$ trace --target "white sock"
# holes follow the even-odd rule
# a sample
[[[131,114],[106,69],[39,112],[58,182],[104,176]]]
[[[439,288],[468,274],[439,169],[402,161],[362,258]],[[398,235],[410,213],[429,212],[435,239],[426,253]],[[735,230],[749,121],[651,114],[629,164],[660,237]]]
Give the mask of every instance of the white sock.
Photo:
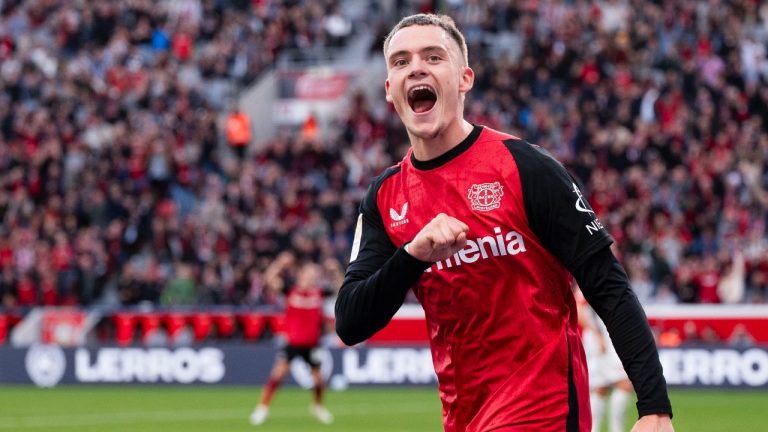
[[[602,422],[602,420],[605,408],[605,397],[597,394],[596,392],[590,392],[590,399],[592,418],[592,432],[599,432]]]
[[[620,432],[624,431],[625,425],[625,416],[628,402],[630,397],[630,393],[624,390],[618,388],[614,388],[610,397],[609,406],[610,404],[609,421],[610,432]]]

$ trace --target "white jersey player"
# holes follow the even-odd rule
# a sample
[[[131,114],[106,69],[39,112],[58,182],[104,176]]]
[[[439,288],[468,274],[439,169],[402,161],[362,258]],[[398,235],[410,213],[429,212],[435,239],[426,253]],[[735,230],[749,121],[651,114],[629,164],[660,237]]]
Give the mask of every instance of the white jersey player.
[[[592,418],[592,432],[600,432],[607,400],[609,407],[608,418],[609,432],[620,432],[624,430],[625,418],[628,402],[633,389],[631,383],[617,354],[610,340],[606,327],[586,301],[577,286],[575,293],[578,306],[579,320],[588,369]]]

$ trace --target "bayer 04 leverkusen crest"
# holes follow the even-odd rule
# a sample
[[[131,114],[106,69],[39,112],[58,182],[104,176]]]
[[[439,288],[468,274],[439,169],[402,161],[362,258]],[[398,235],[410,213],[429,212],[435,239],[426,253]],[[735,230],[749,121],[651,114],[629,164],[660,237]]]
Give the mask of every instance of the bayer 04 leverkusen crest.
[[[499,208],[501,205],[501,200],[503,196],[503,186],[501,186],[500,182],[497,181],[492,183],[474,184],[469,189],[468,197],[471,203],[472,210],[483,211],[490,211]]]

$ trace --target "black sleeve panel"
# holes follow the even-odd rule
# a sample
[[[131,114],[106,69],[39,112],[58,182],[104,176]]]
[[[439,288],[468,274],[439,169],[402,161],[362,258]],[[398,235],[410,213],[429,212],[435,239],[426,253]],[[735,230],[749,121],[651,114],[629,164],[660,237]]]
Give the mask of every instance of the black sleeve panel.
[[[397,248],[393,245],[386,232],[378,208],[376,199],[379,188],[386,178],[398,172],[400,168],[391,168],[373,182],[361,204],[353,247],[351,262],[348,267],[335,304],[336,332],[345,344],[352,345],[361,342],[370,337],[385,326],[401,306],[409,289],[416,283],[423,273],[431,264],[420,261],[409,255],[403,247]]]
[[[524,204],[530,227],[548,251],[554,255],[573,275],[581,288],[585,297],[606,325],[613,344],[634,387],[638,397],[637,407],[640,415],[653,414],[672,414],[665,381],[654,340],[644,312],[631,288],[626,274],[611,252],[609,247],[613,240],[596,218],[592,209],[581,193],[576,182],[559,162],[543,149],[520,140],[508,140],[504,143],[513,155],[519,171]]]
[[[654,339],[645,314],[637,298],[631,289],[627,275],[608,246],[591,255],[582,263],[571,271],[587,300],[605,324],[612,342],[633,385],[638,398],[637,405],[639,416],[650,414],[673,414],[668,396],[666,384]]]
[[[557,258],[567,269],[572,270],[593,253],[612,243],[612,239],[596,218],[594,213],[573,179],[561,164],[544,149],[521,140],[510,139],[504,142],[514,158],[518,169],[525,208],[529,225],[544,247]]]

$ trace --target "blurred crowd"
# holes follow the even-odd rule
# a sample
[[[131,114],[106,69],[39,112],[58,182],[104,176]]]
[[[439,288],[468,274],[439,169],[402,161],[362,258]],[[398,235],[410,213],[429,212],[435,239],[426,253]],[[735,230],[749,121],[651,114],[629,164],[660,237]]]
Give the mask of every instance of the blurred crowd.
[[[401,123],[382,97],[373,101],[360,92],[351,96],[348,111],[332,128],[331,136],[319,136],[312,127],[281,130],[277,137],[246,148],[230,146],[224,120],[238,91],[252,82],[283,53],[343,45],[353,26],[379,31],[371,56],[380,56],[380,40],[399,14],[433,10],[451,13],[467,37],[476,80],[466,108],[470,121],[513,133],[554,153],[581,183],[600,219],[616,240],[615,248],[642,303],[763,303],[768,297],[768,4],[750,1],[551,1],[470,0],[370,2],[372,12],[387,4],[391,13],[371,13],[371,23],[352,26],[338,1],[132,0],[118,2],[0,1],[0,264],[0,291],[4,307],[44,304],[275,305],[303,261],[319,262],[326,271],[318,282],[331,292],[338,287],[349,253],[358,204],[373,176],[402,157],[409,144]]]
[[[639,0],[494,2],[448,1],[470,42],[470,59],[477,75],[473,98],[469,104],[469,114],[476,122],[511,131],[550,150],[583,183],[594,210],[616,240],[615,249],[628,271],[634,289],[642,303],[763,303],[768,293],[768,120],[768,3],[751,1],[698,1],[656,2]]]
[[[298,256],[307,255],[322,240],[329,249],[338,235],[326,221],[338,218],[337,196],[313,196],[310,191],[343,190],[343,163],[332,155],[315,151],[311,146],[296,149],[287,141],[246,164],[228,155],[222,117],[233,105],[237,92],[252,82],[284,52],[342,46],[351,33],[351,23],[339,14],[336,1],[150,0],[104,1],[0,0],[0,172],[0,294],[3,306],[118,304],[260,304],[274,298],[265,290],[264,273],[279,251],[295,249]],[[339,262],[330,263],[335,272],[341,271]]]

